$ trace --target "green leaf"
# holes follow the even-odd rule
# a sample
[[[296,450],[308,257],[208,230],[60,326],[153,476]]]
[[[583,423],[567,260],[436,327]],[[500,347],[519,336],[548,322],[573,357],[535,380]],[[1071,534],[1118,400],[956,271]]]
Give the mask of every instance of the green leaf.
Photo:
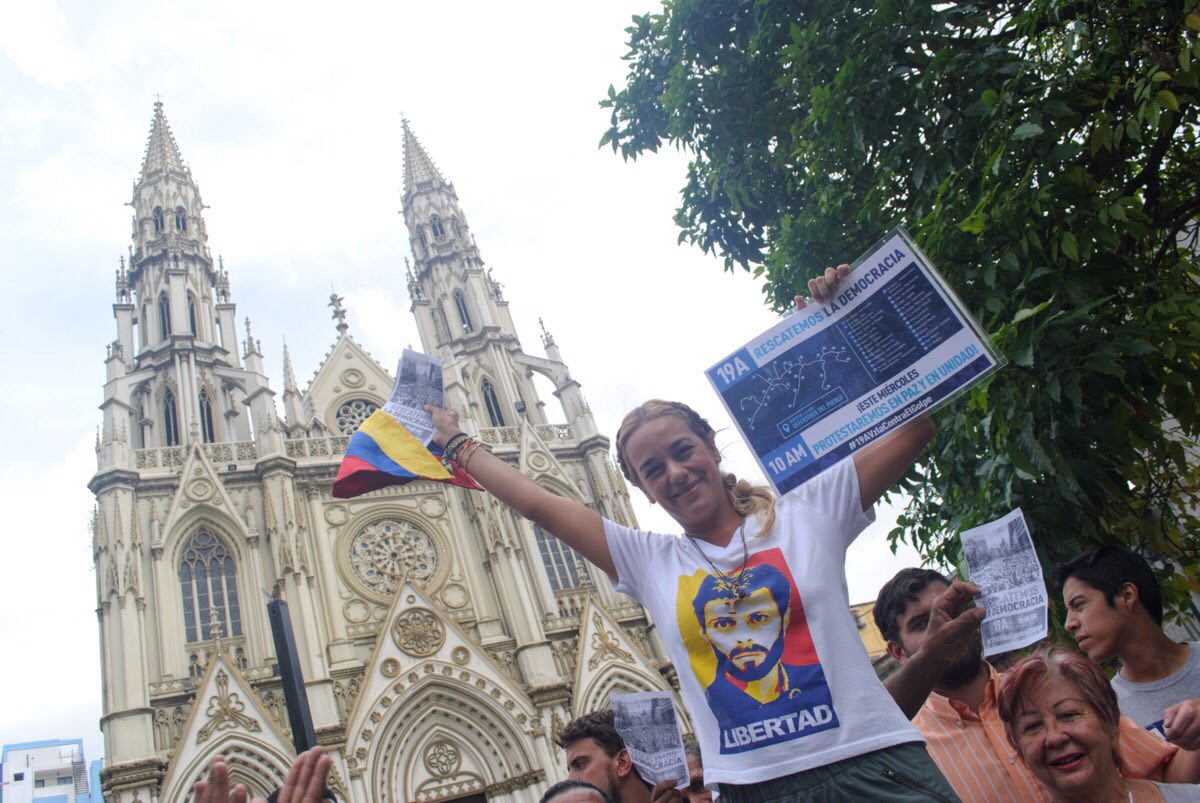
[[[1011,138],[1018,141],[1026,140],[1035,137],[1044,133],[1044,129],[1040,125],[1030,122],[1026,122],[1018,126],[1014,131]]]
[[[1170,90],[1164,89],[1155,94],[1155,99],[1159,104],[1167,107],[1176,112],[1179,112],[1179,106],[1175,95]]]
[[[1185,18],[1185,25],[1191,30],[1196,31],[1200,31],[1200,14],[1194,12],[1186,15]]]
[[[1171,80],[1171,75],[1165,71],[1159,70],[1154,73],[1151,77],[1151,82],[1160,82],[1167,81]]]
[[[978,234],[982,233],[985,227],[986,221],[985,215],[981,212],[976,211],[958,224],[958,228],[966,233]]]
[[[982,93],[980,97],[981,102],[987,106],[990,107],[994,106],[998,99],[998,93],[992,89],[985,89]]]
[[[1014,315],[1011,323],[1015,325],[1033,317],[1047,308],[1053,302],[1053,297],[1033,307],[1022,308]]]
[[[1078,248],[1076,240],[1073,234],[1069,231],[1063,233],[1061,240],[1061,248],[1064,255],[1069,259],[1076,262],[1079,262],[1078,252]]]
[[[1033,347],[1031,342],[1026,342],[1011,352],[1010,357],[1011,361],[1016,365],[1027,368],[1032,368],[1034,363]]]

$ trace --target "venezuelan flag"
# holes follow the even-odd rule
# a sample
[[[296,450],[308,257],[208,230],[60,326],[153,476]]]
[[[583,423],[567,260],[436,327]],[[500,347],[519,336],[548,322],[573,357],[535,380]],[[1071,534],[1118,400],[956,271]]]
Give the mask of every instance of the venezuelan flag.
[[[332,488],[333,497],[350,498],[387,486],[402,484],[421,479],[445,482],[469,489],[483,490],[458,464],[443,461],[441,448],[431,443],[427,448],[394,418],[382,409],[377,409],[359,427],[351,437]]]

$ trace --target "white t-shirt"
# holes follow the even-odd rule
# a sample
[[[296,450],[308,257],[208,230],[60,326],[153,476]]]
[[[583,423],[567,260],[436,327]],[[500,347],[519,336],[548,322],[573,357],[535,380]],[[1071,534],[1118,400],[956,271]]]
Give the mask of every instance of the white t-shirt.
[[[685,702],[693,720],[704,759],[706,783],[748,784],[789,775],[902,743],[924,741],[881,684],[867,655],[850,610],[845,577],[845,550],[874,516],[863,512],[854,460],[846,460],[776,501],[776,521],[770,534],[758,536],[762,520],[749,518],[744,528],[750,553],[749,568],[739,577],[744,550],[737,534],[723,550],[708,543],[631,529],[605,520],[605,532],[619,580],[617,590],[637,598],[652,615],[677,671]],[[727,581],[715,573],[698,548],[726,575]],[[747,595],[738,600],[729,580]],[[744,689],[757,686],[756,696]]]

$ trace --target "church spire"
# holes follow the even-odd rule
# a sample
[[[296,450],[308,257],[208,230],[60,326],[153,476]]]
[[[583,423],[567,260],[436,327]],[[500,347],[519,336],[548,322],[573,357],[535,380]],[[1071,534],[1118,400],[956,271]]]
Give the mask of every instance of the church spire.
[[[283,358],[284,388],[285,394],[290,392],[294,393],[298,393],[298,388],[295,378],[292,363],[286,341],[283,342]]]
[[[428,155],[411,129],[407,120],[402,121],[404,137],[403,142],[404,172],[403,178],[405,196],[410,195],[421,189],[426,189],[432,186],[447,183],[441,175],[433,161]]]
[[[190,177],[190,172],[184,163],[176,141],[164,114],[162,101],[157,99],[154,105],[154,113],[139,181],[145,181],[170,172],[175,172]]]

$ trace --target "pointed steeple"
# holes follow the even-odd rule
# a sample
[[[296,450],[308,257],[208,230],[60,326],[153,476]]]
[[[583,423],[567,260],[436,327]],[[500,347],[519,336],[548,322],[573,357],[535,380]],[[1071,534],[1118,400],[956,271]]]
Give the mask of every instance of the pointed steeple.
[[[176,141],[164,114],[162,100],[155,100],[154,113],[139,181],[144,181],[167,172],[175,172],[189,176],[190,172],[184,163]]]
[[[402,123],[404,135],[403,146],[404,168],[403,178],[405,195],[439,184],[446,184],[446,182],[410,127],[405,118]]]
[[[283,361],[284,383],[284,393],[298,393],[298,389],[291,360],[289,351],[285,340],[283,343]]]

